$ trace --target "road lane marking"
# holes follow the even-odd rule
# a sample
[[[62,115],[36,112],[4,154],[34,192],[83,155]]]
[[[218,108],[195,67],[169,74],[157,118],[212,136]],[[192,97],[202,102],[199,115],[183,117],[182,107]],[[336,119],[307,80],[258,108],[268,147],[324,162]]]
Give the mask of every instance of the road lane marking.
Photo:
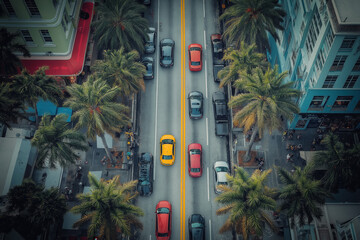
[[[206,118],[206,140],[208,146],[209,144],[209,140],[208,127],[208,118]]]
[[[180,240],[185,240],[185,221],[186,223],[185,216],[185,165],[186,161],[185,157],[186,155],[185,150],[186,152],[185,139],[186,135],[185,122],[186,124],[185,117],[185,85],[186,81],[185,70],[185,54],[186,50],[185,41],[185,0],[181,0],[181,141],[180,148],[181,153],[180,186]]]
[[[204,47],[204,50],[206,50],[206,32],[204,29],[204,45],[203,43]]]
[[[208,201],[210,201],[210,195],[209,180],[209,169],[207,166],[207,185],[208,197]]]
[[[210,238],[209,239],[211,240],[211,219],[209,219],[209,234]]]
[[[205,19],[205,0],[203,0],[203,16]]]
[[[206,100],[208,98],[208,94],[207,79],[207,62],[205,59],[205,72],[204,70],[205,78],[205,90]]]
[[[155,160],[154,161],[153,175],[153,179],[155,182],[156,174],[156,165],[157,159],[156,155],[157,137],[157,129],[158,103],[158,96],[159,98],[158,91],[159,86],[158,81],[159,81],[158,78],[159,68],[160,68],[158,63],[158,65],[156,73],[156,91],[155,96],[156,100],[155,105],[155,115],[154,140],[154,150],[153,155]],[[157,25],[157,30],[159,34],[159,24],[160,26],[159,17],[159,9],[160,1],[158,1],[158,9],[157,16],[158,14]],[[158,49],[156,52],[156,59],[158,59]]]

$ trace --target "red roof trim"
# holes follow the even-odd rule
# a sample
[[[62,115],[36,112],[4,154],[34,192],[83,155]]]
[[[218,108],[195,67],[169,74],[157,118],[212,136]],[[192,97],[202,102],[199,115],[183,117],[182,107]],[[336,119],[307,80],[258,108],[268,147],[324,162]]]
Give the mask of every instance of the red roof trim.
[[[68,60],[53,60],[49,59],[43,60],[35,60],[27,59],[21,60],[23,66],[31,73],[33,73],[41,67],[44,66],[49,66],[49,68],[46,72],[47,75],[60,76],[68,76],[79,75],[82,71],[84,64],[85,56],[89,35],[90,29],[90,25],[92,20],[93,14],[94,3],[90,2],[84,2],[81,8],[82,11],[89,13],[90,17],[88,19],[84,19],[80,18],[79,21],[77,30],[73,49],[71,58]]]

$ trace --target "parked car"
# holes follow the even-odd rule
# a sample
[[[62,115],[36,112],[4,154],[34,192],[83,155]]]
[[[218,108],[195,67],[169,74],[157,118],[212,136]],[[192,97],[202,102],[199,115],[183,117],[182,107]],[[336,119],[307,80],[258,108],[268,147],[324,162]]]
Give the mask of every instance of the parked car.
[[[222,39],[221,34],[217,34],[212,34],[210,38],[211,39],[212,49],[213,55],[219,57],[217,58],[222,58],[223,53],[224,49],[224,47],[221,37]]]
[[[155,214],[156,212],[156,224],[155,231],[156,239],[159,240],[169,240],[171,236],[171,231],[172,211],[172,207],[169,201],[159,201],[157,205],[156,204],[156,209]]]
[[[170,135],[163,135],[160,140],[160,161],[162,165],[167,165],[165,166],[173,165],[175,160],[175,146],[176,142],[174,136]]]
[[[150,80],[154,78],[154,65],[153,63],[154,61],[152,57],[144,57],[142,61],[144,65],[146,68],[146,73],[144,75],[144,80]]]
[[[219,194],[220,193],[222,192],[219,188],[220,185],[228,185],[227,177],[226,177],[229,172],[229,165],[224,161],[216,161],[214,164],[214,185],[215,193]]]
[[[222,64],[214,64],[213,67],[213,72],[214,82],[219,82],[221,81],[219,77],[218,76],[218,72],[224,68],[224,65]]]
[[[219,92],[214,92],[212,96],[212,100],[214,109],[215,125],[215,134],[218,136],[227,136],[229,132],[228,127],[228,116],[227,105],[225,95],[223,92],[217,91]]]
[[[192,240],[205,240],[205,221],[203,216],[199,214],[193,214],[189,217],[188,221],[189,239]]]
[[[139,175],[137,189],[141,196],[149,196],[152,194],[153,188],[153,182],[152,184],[153,178],[153,158],[152,154],[148,153],[141,153],[141,155],[139,161]]]
[[[174,65],[174,52],[175,42],[171,39],[162,39],[160,43],[160,65],[163,67],[170,67]]]
[[[151,0],[142,0],[143,4],[149,6],[151,5]]]
[[[156,44],[156,35],[157,37],[156,29],[152,27],[150,27],[148,33],[148,38],[149,38],[145,43],[145,53],[150,54],[155,52]]]
[[[202,148],[201,144],[197,143],[193,143],[188,145],[188,168],[189,176],[194,177],[201,177],[202,175]]]
[[[191,44],[188,46],[189,58],[189,67],[190,71],[201,71],[202,69],[202,46],[199,44]]]
[[[201,119],[203,116],[203,95],[201,92],[197,91],[193,91],[188,94],[189,108],[189,115],[190,119]]]

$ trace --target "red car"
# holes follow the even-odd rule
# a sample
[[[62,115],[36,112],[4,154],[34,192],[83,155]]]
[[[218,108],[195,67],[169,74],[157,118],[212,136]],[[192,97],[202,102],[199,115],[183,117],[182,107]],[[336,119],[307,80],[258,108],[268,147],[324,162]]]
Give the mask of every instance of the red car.
[[[167,201],[159,201],[157,205],[156,206],[156,232],[155,232],[157,240],[169,240],[171,236],[171,221],[172,209],[171,204]]]
[[[191,44],[188,46],[189,56],[189,67],[190,71],[201,71],[202,69],[202,46],[199,44]]]
[[[188,171],[190,176],[193,177],[201,177],[202,173],[202,148],[201,144],[195,143],[193,143],[188,145]]]

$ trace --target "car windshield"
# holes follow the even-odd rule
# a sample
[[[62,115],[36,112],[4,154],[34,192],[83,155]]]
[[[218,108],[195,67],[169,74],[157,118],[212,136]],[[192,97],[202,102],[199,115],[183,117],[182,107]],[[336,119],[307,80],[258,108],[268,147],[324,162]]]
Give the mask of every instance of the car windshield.
[[[226,182],[218,182],[218,185],[228,185],[228,183]]]
[[[157,210],[157,214],[169,214],[170,212],[171,211],[167,208],[158,208]]]
[[[191,226],[193,228],[202,228],[203,226],[203,224],[199,223],[192,223]]]
[[[199,154],[202,152],[198,149],[191,149],[190,151],[190,155]]]
[[[198,47],[192,47],[191,46],[190,51],[199,51],[202,50]]]
[[[194,99],[202,100],[202,96],[200,95],[194,95],[196,96],[192,96],[189,98]]]
[[[158,236],[160,237],[164,237],[168,236],[168,233],[160,233],[159,231]]]
[[[173,144],[173,140],[171,139],[165,139],[161,141],[163,142],[161,143],[166,144]]]
[[[151,73],[152,71],[152,64],[146,64],[146,69],[148,73]]]
[[[196,172],[194,173],[200,172],[200,168],[191,168],[190,172],[191,171],[192,172]]]
[[[228,168],[226,167],[216,167],[216,172],[227,172],[228,170]]]
[[[191,65],[198,66],[200,65],[200,62],[191,62]]]
[[[163,159],[166,160],[171,160],[172,159],[172,155],[163,155]]]

